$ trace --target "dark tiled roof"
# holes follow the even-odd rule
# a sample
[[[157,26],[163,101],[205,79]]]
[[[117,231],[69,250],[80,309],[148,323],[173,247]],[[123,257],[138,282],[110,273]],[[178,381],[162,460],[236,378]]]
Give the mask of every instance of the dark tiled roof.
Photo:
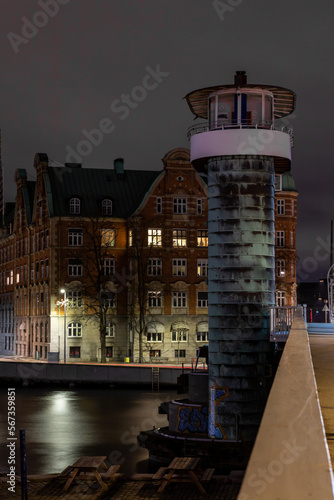
[[[113,217],[119,217],[121,218],[131,216],[139,206],[154,182],[162,172],[160,171],[126,170],[123,175],[117,175],[116,170],[106,169],[91,169],[79,167],[48,167],[47,174],[45,177],[50,216],[64,216],[69,215],[69,200],[73,197],[78,197],[81,201],[82,206],[80,215],[85,216],[100,215],[101,201],[106,198],[112,199],[113,205]]]

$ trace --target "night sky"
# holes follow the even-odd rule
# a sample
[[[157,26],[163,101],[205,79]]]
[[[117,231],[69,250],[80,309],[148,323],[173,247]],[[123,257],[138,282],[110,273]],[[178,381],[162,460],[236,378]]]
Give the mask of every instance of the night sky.
[[[2,156],[5,178],[5,200],[12,201],[15,196],[14,171],[24,167],[34,179],[33,159],[36,152],[45,152],[56,165],[68,161],[81,161],[84,167],[109,168],[116,157],[124,157],[126,169],[162,169],[161,158],[170,150],[177,147],[188,147],[187,128],[193,124],[193,117],[183,97],[192,90],[213,85],[232,84],[235,70],[247,70],[248,82],[286,87],[297,93],[296,111],[284,122],[294,128],[295,141],[292,170],[299,193],[298,206],[297,249],[299,261],[298,281],[309,281],[326,276],[329,265],[330,222],[334,217],[333,197],[334,181],[330,127],[333,121],[334,57],[334,0],[209,0],[1,0],[1,76],[0,125],[2,132]]]

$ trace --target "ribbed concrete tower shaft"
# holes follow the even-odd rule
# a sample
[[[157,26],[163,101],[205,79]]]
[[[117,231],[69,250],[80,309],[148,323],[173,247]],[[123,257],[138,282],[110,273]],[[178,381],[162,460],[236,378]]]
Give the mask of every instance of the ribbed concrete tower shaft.
[[[209,248],[208,268],[209,310],[209,437],[250,442],[255,439],[272,381],[272,361],[270,352],[273,348],[270,339],[269,308],[274,305],[275,284],[274,271],[274,175],[289,171],[291,167],[291,145],[293,141],[292,130],[286,127],[277,126],[275,121],[290,114],[295,108],[295,94],[291,90],[271,85],[248,84],[245,71],[237,71],[233,85],[222,85],[195,90],[185,97],[194,115],[209,121],[192,127],[189,131],[192,164],[200,171],[207,171],[209,190],[208,196],[209,212],[208,228]]]
[[[250,441],[254,439],[261,419],[271,381],[270,375],[271,351],[268,336],[270,309],[274,304],[275,278],[274,242],[274,163],[272,158],[255,156],[213,158],[208,160],[209,210],[208,214],[209,246],[209,396],[210,403],[209,422],[209,435],[220,438]]]

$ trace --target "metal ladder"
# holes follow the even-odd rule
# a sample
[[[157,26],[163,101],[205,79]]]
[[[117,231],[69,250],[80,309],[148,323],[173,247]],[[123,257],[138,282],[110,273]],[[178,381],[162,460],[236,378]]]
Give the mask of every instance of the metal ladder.
[[[152,391],[159,391],[159,378],[160,380],[159,371],[159,367],[152,367]]]

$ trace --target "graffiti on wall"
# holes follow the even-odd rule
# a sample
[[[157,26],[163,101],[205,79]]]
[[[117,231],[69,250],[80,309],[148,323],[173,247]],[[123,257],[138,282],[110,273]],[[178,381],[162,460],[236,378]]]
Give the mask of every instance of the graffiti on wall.
[[[188,406],[181,406],[178,410],[178,417],[177,431],[183,433],[207,433],[208,423],[208,406]]]
[[[210,388],[210,413],[209,432],[209,436],[214,437],[220,439],[227,439],[225,430],[221,424],[217,422],[216,416],[217,412],[217,408],[220,404],[225,398],[229,397],[229,387],[222,387],[217,385],[215,380],[214,386]]]

